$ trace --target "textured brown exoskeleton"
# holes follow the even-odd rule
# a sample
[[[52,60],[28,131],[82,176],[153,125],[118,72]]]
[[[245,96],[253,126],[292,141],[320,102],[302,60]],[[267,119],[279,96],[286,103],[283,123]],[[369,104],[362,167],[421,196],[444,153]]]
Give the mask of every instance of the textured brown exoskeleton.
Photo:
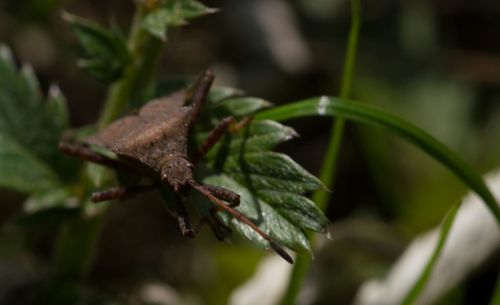
[[[191,127],[196,122],[214,78],[212,71],[208,69],[198,80],[191,90],[183,90],[147,103],[137,113],[122,117],[92,136],[85,138],[82,143],[70,143],[63,140],[59,146],[60,150],[70,155],[109,167],[130,171],[153,178],[156,184],[141,186],[120,186],[92,194],[92,201],[97,202],[114,199],[123,199],[157,187],[162,182],[171,188],[176,198],[177,216],[182,234],[193,238],[195,234],[184,206],[189,189],[194,189],[215,204],[210,217],[204,218],[219,239],[223,239],[231,231],[215,218],[215,212],[219,210],[225,211],[250,227],[269,242],[270,246],[289,263],[293,260],[279,244],[247,218],[232,208],[239,204],[239,195],[225,188],[196,182],[193,176],[194,165],[217,143],[226,130],[236,132],[251,121],[247,118],[238,123],[233,117],[224,118],[211,132],[190,160],[188,156],[188,138]],[[90,145],[102,146],[116,154],[118,159],[109,158],[91,149]],[[225,204],[222,200],[230,203]]]

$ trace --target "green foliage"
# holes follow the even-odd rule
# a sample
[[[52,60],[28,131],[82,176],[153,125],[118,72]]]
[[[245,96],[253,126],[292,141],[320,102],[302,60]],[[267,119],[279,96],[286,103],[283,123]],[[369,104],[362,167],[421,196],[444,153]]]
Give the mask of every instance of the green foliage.
[[[104,28],[93,22],[67,13],[66,12],[63,16],[70,25],[77,36],[83,49],[86,54],[87,58],[78,61],[78,65],[89,73],[98,80],[106,82],[111,82],[116,80],[122,76],[125,68],[130,59],[130,55],[124,37],[120,31],[116,28],[108,29]]]
[[[54,187],[59,184],[59,180],[57,176],[44,162],[40,160],[34,155],[27,148],[22,146],[16,141],[4,133],[0,133],[0,186],[18,191],[27,193],[39,191]]]
[[[216,12],[216,10],[207,7],[195,0],[159,0],[159,5],[148,12],[146,14],[142,21],[142,27],[152,35],[164,41],[167,39],[167,32],[170,27],[185,25],[188,20],[204,15]]]
[[[270,120],[254,121],[246,128],[233,135],[229,135],[212,149],[205,160],[212,173],[204,178],[204,182],[225,187],[241,195],[241,203],[236,209],[253,221],[264,231],[283,244],[294,250],[311,250],[305,231],[309,229],[323,233],[328,223],[326,218],[313,202],[301,195],[322,187],[320,181],[284,154],[271,151],[275,146],[296,136],[296,132],[291,128]],[[226,89],[222,90],[215,89],[204,114],[209,114],[211,123],[206,129],[211,127],[224,116],[231,115],[238,117],[248,116],[259,110],[270,106],[269,102],[254,97],[239,96],[240,92]],[[268,247],[267,242],[248,226],[220,211],[221,219],[247,238],[263,247]],[[206,132],[201,132],[197,137],[199,144],[206,135]],[[214,101],[213,97],[222,98]]]
[[[426,132],[415,126],[395,116],[370,106],[344,99],[323,96],[318,98],[312,98],[283,106],[274,108],[260,113],[256,117],[260,119],[265,119],[284,120],[313,115],[331,115],[366,124],[384,127],[397,134],[410,143],[412,143],[434,158],[453,172],[465,183],[481,197],[486,205],[495,217],[500,225],[500,209],[493,195],[480,175],[455,153],[445,145]]]
[[[4,46],[0,46],[0,186],[25,193],[33,193],[47,190],[59,186],[64,178],[71,176],[74,163],[67,158],[60,155],[56,149],[63,132],[68,126],[68,115],[64,98],[58,89],[54,87],[50,90],[46,101],[43,100],[37,80],[30,66],[25,66],[19,74],[17,70],[9,49]]]

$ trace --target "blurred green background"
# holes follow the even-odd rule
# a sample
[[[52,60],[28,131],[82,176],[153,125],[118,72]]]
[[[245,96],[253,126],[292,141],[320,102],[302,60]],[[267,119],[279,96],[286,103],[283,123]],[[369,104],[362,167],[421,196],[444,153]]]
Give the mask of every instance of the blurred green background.
[[[363,1],[363,17],[353,94],[354,99],[381,107],[414,123],[447,144],[482,173],[500,167],[500,1]],[[327,214],[332,222],[331,233],[340,235],[318,254],[311,275],[318,288],[312,304],[350,304],[360,282],[374,276],[382,275],[416,234],[437,225],[451,205],[460,199],[467,189],[456,177],[427,156],[382,130],[349,124],[342,151],[337,181]],[[208,66],[215,68],[218,83],[243,89],[250,94],[281,104],[323,94],[338,95],[350,18],[349,1],[331,0],[218,0],[203,3],[222,9],[219,13],[194,20],[190,25],[172,30],[159,70],[159,79],[195,75]],[[231,245],[218,243],[207,231],[194,241],[182,238],[174,219],[167,214],[155,194],[113,205],[107,216],[95,266],[91,275],[78,290],[95,302],[114,300],[119,304],[150,304],[141,295],[148,284],[155,283],[182,299],[181,304],[225,304],[230,293],[254,272],[255,266],[264,253],[236,237]],[[116,24],[126,32],[134,9],[133,1],[1,0],[0,5],[0,41],[10,46],[20,63],[31,63],[45,88],[52,83],[59,84],[69,103],[72,121],[75,126],[87,125],[97,118],[106,88],[78,69],[75,63],[81,52],[69,27],[60,17],[63,10],[107,25]],[[43,286],[57,232],[57,221],[18,224],[15,219],[25,198],[15,193],[0,190],[0,304],[24,304],[23,299]],[[330,122],[328,118],[311,118],[289,122],[302,136],[279,148],[312,172],[318,173],[326,146]],[[487,304],[498,273],[500,259],[496,259],[443,299],[442,304]]]

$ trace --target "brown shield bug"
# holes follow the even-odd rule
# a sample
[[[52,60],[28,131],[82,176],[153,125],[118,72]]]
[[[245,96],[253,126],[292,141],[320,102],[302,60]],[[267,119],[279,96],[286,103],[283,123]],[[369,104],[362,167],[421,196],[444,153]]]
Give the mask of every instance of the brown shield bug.
[[[131,171],[140,175],[152,178],[156,183],[150,185],[132,186],[120,186],[92,194],[91,200],[96,202],[114,199],[123,199],[157,187],[162,183],[170,187],[175,195],[177,217],[183,235],[193,237],[195,233],[184,206],[188,191],[193,189],[215,204],[211,211],[211,216],[204,218],[219,239],[224,239],[230,231],[215,216],[215,211],[224,211],[250,227],[263,238],[268,241],[273,250],[291,264],[292,259],[278,242],[273,239],[245,216],[233,208],[239,204],[240,199],[239,195],[230,190],[217,186],[199,183],[194,179],[193,170],[196,164],[218,141],[226,131],[236,132],[251,122],[248,118],[238,122],[232,117],[226,117],[214,128],[190,159],[188,149],[188,136],[200,113],[214,78],[213,72],[207,69],[190,90],[183,90],[147,103],[136,113],[125,116],[115,121],[100,131],[78,143],[61,141],[59,145],[60,150],[72,156],[113,168]],[[91,145],[103,147],[118,155],[117,159],[110,158],[92,149]]]

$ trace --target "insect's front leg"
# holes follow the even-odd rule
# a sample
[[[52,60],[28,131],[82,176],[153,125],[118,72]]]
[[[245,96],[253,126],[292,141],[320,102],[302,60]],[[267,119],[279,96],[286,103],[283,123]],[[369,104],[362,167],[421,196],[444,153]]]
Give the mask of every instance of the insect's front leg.
[[[229,203],[229,206],[233,208],[238,206],[240,203],[240,195],[232,191],[225,188],[213,185],[205,184],[203,184],[204,189],[205,188],[218,198],[225,201]]]
[[[194,238],[196,234],[196,232],[193,228],[189,215],[184,204],[184,200],[182,195],[178,194],[175,194],[175,198],[174,200],[176,207],[176,211],[177,215],[176,215],[182,235],[187,237]]]
[[[230,116],[223,119],[219,122],[217,126],[212,129],[207,137],[199,147],[197,152],[194,158],[193,163],[195,164],[206,155],[211,148],[219,141],[226,131],[228,131],[233,134],[248,126],[252,119],[252,117],[246,117],[238,123],[235,118]]]
[[[61,141],[58,146],[59,150],[70,156],[101,165],[111,168],[116,169],[135,170],[118,161],[103,155],[93,150],[84,144],[76,143],[72,143]]]
[[[158,185],[154,184],[149,185],[133,186],[123,186],[113,187],[106,190],[92,193],[91,197],[91,201],[95,203],[111,200],[120,200],[127,199],[150,190],[158,188]]]
[[[208,69],[200,76],[193,87],[190,91],[191,98],[191,104],[193,108],[193,111],[191,115],[190,122],[191,127],[197,120],[200,114],[211,86],[214,80],[215,76],[212,70]]]

